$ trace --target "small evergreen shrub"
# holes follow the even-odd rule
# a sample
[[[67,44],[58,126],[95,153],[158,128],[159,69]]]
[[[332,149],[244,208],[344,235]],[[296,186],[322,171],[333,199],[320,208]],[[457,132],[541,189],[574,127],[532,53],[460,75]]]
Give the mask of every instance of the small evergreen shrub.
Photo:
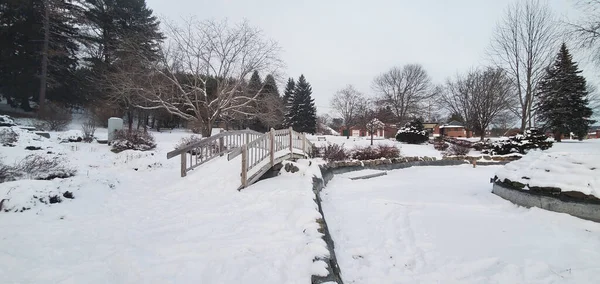
[[[153,149],[156,147],[156,144],[153,136],[148,132],[141,131],[137,130],[120,130],[115,132],[114,140],[111,143],[112,151],[116,153],[126,150],[134,150],[145,151]]]
[[[397,132],[396,139],[398,141],[410,144],[421,144],[429,140],[428,133],[424,129],[422,122],[419,120],[414,120],[409,122]]]
[[[327,162],[340,161],[346,160],[350,157],[349,156],[347,152],[343,147],[343,145],[335,144],[328,144],[322,151],[323,155],[323,159],[327,161]]]
[[[547,141],[547,136],[537,129],[534,128],[526,130],[525,135],[520,134],[512,137],[510,137],[506,140],[504,140],[493,143],[492,148],[492,154],[497,155],[505,155],[514,153],[525,154],[529,151],[535,149],[545,150],[551,148],[553,144],[551,141]]]

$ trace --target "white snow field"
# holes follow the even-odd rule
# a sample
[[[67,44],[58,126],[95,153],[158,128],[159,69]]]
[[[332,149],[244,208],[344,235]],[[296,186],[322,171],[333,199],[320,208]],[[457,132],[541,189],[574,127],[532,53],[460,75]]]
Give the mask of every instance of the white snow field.
[[[74,177],[47,181],[23,180],[0,183],[0,199],[6,198],[5,208],[32,208],[21,213],[0,212],[0,283],[309,283],[312,274],[326,274],[324,262],[312,260],[329,254],[317,228],[316,219],[321,218],[311,189],[314,164],[309,168],[306,161],[300,161],[300,171],[294,174],[284,173],[278,177],[260,182],[240,192],[240,160],[227,161],[226,157],[218,158],[199,167],[184,178],[179,178],[179,158],[167,160],[166,155],[180,139],[190,132],[154,133],[158,144],[157,150],[145,152],[127,151],[117,154],[110,152],[107,145],[79,143],[57,143],[54,138],[30,141],[36,137],[24,135],[16,147],[0,147],[0,153],[8,164],[32,152],[23,150],[26,144],[32,143],[58,155],[66,157],[69,164],[79,170]],[[68,191],[74,192],[75,199],[65,199],[59,204],[43,204],[32,198]]]
[[[335,176],[322,193],[324,213],[335,245],[336,254],[345,283],[597,283],[600,272],[600,224],[536,208],[528,209],[520,207],[492,194],[489,180],[501,166],[482,166],[475,168],[466,165],[447,167],[417,167],[391,171],[385,176],[364,180],[349,180],[348,174]]]

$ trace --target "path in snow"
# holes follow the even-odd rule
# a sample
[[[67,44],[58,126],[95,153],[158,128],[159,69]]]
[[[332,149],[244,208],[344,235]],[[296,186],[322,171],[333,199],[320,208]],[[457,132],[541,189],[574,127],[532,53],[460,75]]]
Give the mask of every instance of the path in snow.
[[[563,214],[519,207],[492,194],[489,179],[500,168],[495,166],[484,167],[457,166],[453,167],[416,167],[388,172],[387,176],[366,180],[349,180],[346,175],[337,175],[322,192],[324,212],[335,244],[337,257],[345,283],[595,283],[600,272],[600,225]]]

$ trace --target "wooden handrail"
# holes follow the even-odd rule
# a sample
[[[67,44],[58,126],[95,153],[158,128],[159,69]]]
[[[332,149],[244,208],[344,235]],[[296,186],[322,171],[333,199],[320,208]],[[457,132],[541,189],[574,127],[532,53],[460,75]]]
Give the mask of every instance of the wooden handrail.
[[[264,134],[253,130],[246,129],[246,130],[227,131],[216,134],[197,142],[185,146],[181,148],[179,148],[167,153],[167,159],[172,158],[182,153],[184,153],[201,146],[211,144],[209,143],[214,142],[218,139],[222,137],[238,135],[243,134],[249,134],[260,135]]]

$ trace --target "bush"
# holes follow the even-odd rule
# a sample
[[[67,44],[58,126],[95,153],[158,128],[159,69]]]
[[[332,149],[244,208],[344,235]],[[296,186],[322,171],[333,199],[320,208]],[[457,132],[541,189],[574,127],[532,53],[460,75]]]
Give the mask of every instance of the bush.
[[[446,155],[455,156],[463,156],[467,155],[470,151],[471,148],[459,145],[453,144],[451,145],[450,145],[446,152]]]
[[[376,147],[371,147],[373,146],[355,148],[352,152],[352,158],[358,160],[373,160],[385,158],[387,159],[396,158],[400,156],[400,151],[397,147],[393,146],[383,145],[379,145]]]
[[[30,154],[14,166],[14,171],[17,172],[22,173],[28,176],[29,178],[39,180],[48,180],[56,178],[67,178],[75,175],[76,171],[73,169],[66,166],[66,162],[62,159],[55,157],[50,158],[45,156],[34,154]]]
[[[104,127],[108,127],[108,119],[112,117],[119,117],[119,118],[123,116],[122,112],[118,106],[112,103],[104,101],[100,101],[94,106],[90,108],[92,118],[95,122],[96,125]]]
[[[38,110],[37,117],[40,121],[35,125],[39,130],[54,131],[64,131],[70,123],[72,119],[72,116],[69,110],[56,104],[52,103],[47,103],[42,109]]]
[[[379,154],[376,148],[366,146],[368,147],[364,147],[356,148],[352,151],[352,158],[358,160],[372,160],[379,159]]]
[[[510,137],[506,140],[499,141],[492,144],[492,154],[497,155],[505,155],[513,153],[525,154],[529,151],[533,149],[537,149],[544,150],[551,148],[553,144],[551,141],[547,141],[547,137],[540,131],[537,129],[534,128],[526,130],[525,135],[518,135]]]
[[[84,123],[83,123],[82,127],[83,137],[83,141],[89,143],[93,141],[96,128],[96,121],[93,119],[89,119],[89,120]]]
[[[397,158],[400,156],[400,150],[399,148],[395,146],[385,145],[380,144],[379,146],[378,144],[378,149],[379,158],[384,158],[388,159]]]
[[[485,154],[489,153],[489,149],[490,151],[493,147],[493,144],[490,139],[486,139],[486,140],[473,143],[472,146],[473,149],[477,151],[480,151]]]
[[[0,159],[0,183],[16,180],[19,175],[16,171],[15,173],[15,168],[12,166],[7,165],[3,163],[2,159]]]
[[[201,136],[196,135],[192,135],[188,137],[183,137],[175,147],[175,149],[177,149],[196,143],[201,141],[202,140]],[[188,151],[189,154],[194,155],[198,154],[193,148],[192,150]]]
[[[19,135],[13,129],[9,128],[5,128],[1,130],[0,131],[0,144],[3,146],[7,146],[14,147],[16,142],[18,141],[18,139]]]
[[[435,139],[433,144],[435,149],[441,151],[445,151],[449,146],[448,142],[447,144],[443,139]]]
[[[116,153],[126,150],[136,150],[145,151],[153,149],[156,147],[156,144],[153,136],[148,132],[141,131],[137,130],[120,130],[115,132],[114,139],[111,143],[112,151]]]
[[[12,126],[16,126],[16,124],[12,118],[10,116],[6,115],[0,115],[0,126],[8,126],[8,127]]]
[[[334,144],[330,144],[323,148],[323,159],[327,161],[327,162],[340,161],[346,160],[350,157],[346,151],[343,147],[343,145]]]
[[[399,130],[396,136],[396,140],[406,143],[413,144],[421,144],[429,140],[429,137],[427,133],[424,129],[422,122],[419,120],[414,120],[409,122],[403,127]]]

